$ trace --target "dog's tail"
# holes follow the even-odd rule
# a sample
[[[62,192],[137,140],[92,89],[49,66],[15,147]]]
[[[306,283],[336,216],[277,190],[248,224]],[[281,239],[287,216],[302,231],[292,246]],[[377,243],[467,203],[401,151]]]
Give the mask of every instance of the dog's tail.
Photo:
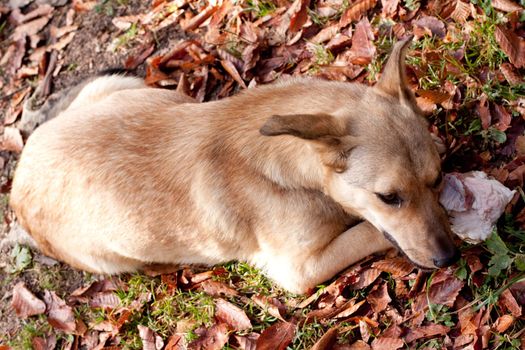
[[[43,85],[39,85],[31,97],[24,102],[23,110],[19,129],[26,134],[29,135],[36,127],[57,116],[63,111],[70,108],[74,108],[95,103],[101,100],[109,95],[113,92],[126,89],[133,89],[146,87],[143,79],[135,76],[129,71],[117,68],[115,69],[109,69],[101,72],[94,77],[89,78],[72,87],[53,94],[42,104],[37,103],[41,100],[42,88]]]

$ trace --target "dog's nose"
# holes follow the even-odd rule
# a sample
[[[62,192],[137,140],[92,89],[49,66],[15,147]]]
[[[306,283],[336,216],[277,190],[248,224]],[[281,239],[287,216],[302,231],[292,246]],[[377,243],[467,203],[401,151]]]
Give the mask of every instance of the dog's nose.
[[[433,259],[433,261],[436,267],[440,268],[449,266],[456,262],[460,258],[461,254],[459,250],[460,249],[454,248],[451,252],[451,253],[444,257]]]

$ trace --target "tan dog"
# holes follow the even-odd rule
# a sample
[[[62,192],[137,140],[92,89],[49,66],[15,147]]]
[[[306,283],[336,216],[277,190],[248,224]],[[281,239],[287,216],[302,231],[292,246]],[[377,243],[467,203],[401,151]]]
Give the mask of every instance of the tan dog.
[[[252,263],[287,290],[301,293],[333,276],[340,270],[370,254],[396,246],[416,264],[428,268],[450,265],[458,255],[450,236],[447,217],[437,200],[440,178],[440,159],[411,93],[405,83],[404,60],[406,41],[396,44],[380,81],[375,87],[310,79],[295,79],[244,91],[236,96],[219,101],[198,104],[175,92],[145,87],[140,79],[113,75],[96,79],[85,85],[67,108],[56,117],[38,128],[29,139],[21,157],[13,184],[11,203],[21,223],[32,235],[44,253],[84,270],[111,274],[145,269],[151,264],[216,264],[236,259]]]

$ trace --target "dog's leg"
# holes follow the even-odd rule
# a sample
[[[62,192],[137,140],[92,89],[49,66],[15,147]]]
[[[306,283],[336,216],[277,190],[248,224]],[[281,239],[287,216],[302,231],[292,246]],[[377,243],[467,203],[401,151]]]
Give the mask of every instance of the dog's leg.
[[[317,252],[306,255],[292,255],[285,257],[276,257],[271,261],[265,265],[266,270],[270,277],[287,289],[296,293],[304,293],[318,284],[323,282],[331,278],[336,274],[352,264],[371,254],[393,248],[392,244],[385,238],[383,234],[374,227],[369,222],[363,222],[351,228],[335,238],[325,247]]]

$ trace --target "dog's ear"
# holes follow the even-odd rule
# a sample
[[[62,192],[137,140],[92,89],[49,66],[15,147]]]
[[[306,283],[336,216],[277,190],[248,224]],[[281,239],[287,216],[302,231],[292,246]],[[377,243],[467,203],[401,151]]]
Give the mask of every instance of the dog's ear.
[[[261,134],[267,136],[289,135],[314,142],[318,150],[325,165],[331,167],[337,172],[343,172],[346,168],[346,160],[350,150],[357,144],[357,139],[349,134],[347,128],[344,122],[328,114],[296,114],[292,115],[275,115],[268,119],[260,129]]]
[[[377,90],[399,99],[401,102],[417,106],[415,98],[407,83],[405,67],[405,62],[406,50],[412,41],[413,35],[396,43],[393,48],[380,79],[375,86]]]
[[[330,145],[337,145],[339,138],[347,135],[345,126],[336,118],[328,114],[294,114],[292,115],[275,115],[269,118],[260,129],[261,134],[267,136],[290,135],[298,137],[303,139],[316,141]]]

